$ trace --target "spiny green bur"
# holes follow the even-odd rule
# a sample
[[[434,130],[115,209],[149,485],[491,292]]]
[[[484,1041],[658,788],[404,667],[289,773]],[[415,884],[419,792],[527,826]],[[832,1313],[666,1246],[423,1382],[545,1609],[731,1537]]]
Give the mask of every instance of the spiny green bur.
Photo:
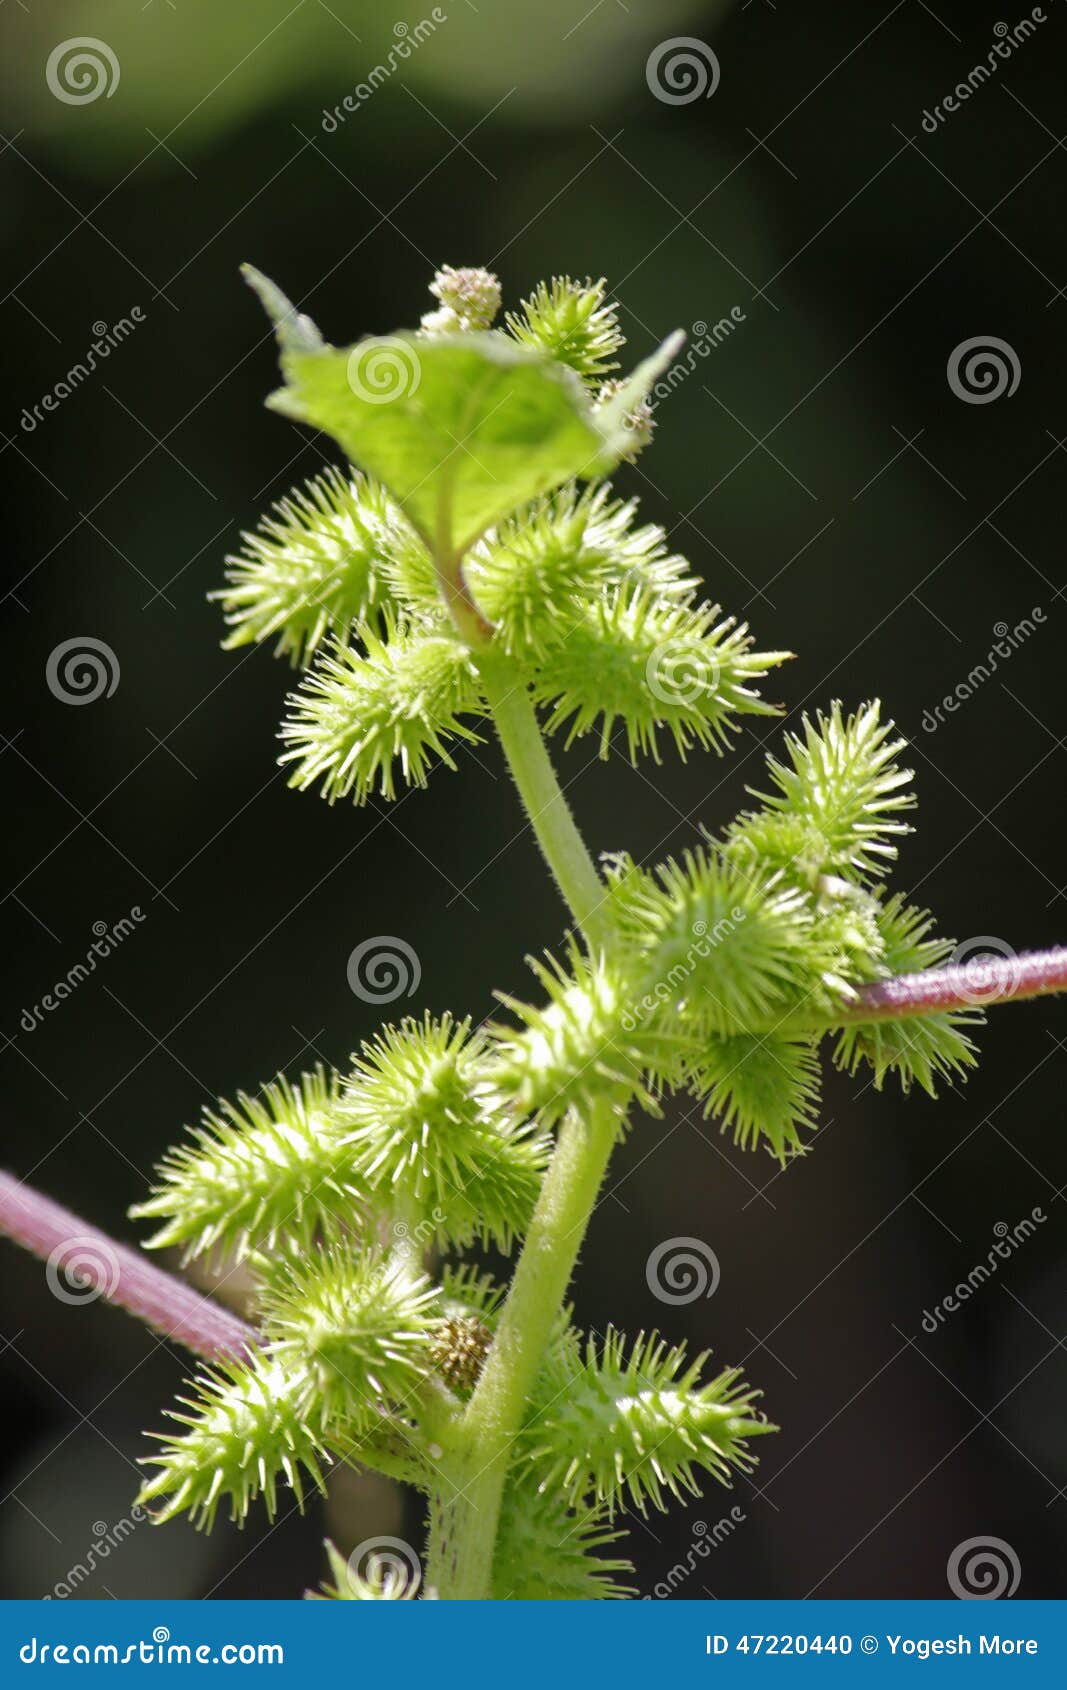
[[[821,1060],[932,1089],[970,1066],[976,1008],[866,1024],[854,1013],[859,985],[937,965],[952,946],[931,936],[931,917],[884,890],[913,801],[894,732],[875,702],[849,713],[835,702],[787,736],[748,812],[681,858],[646,867],[620,855],[594,867],[553,777],[540,732],[659,758],[662,742],[723,754],[745,717],[774,714],[756,685],[789,654],[756,649],[748,629],[705,599],[692,569],[605,479],[649,437],[648,390],[677,347],[676,336],[626,380],[613,377],[624,338],[603,282],[543,282],[495,329],[500,284],[483,270],[444,269],[420,328],[336,349],[261,275],[245,272],[276,325],[284,382],[270,406],[334,437],[353,463],[291,492],[244,541],[219,594],[232,646],[267,640],[303,672],[281,728],[292,785],[356,803],[424,782],[495,723],[540,843],[574,917],[555,954],[533,962],[531,1001],[503,999],[507,1020],[479,1031],[447,1015],[386,1026],[339,1076],[317,1071],[220,1105],[161,1166],[153,1193],[135,1212],[158,1223],[152,1244],[249,1264],[257,1283],[262,1348],[195,1381],[142,1494],[209,1527],[221,1506],[237,1518],[324,1485],[331,1461],[358,1462],[414,1484],[429,1500],[429,1539],[421,1577],[375,1558],[358,1571],[329,1544],[329,1598],[388,1599],[414,1596],[577,1599],[628,1596],[629,1563],[615,1552],[626,1510],[661,1509],[753,1465],[752,1440],[772,1429],[736,1368],[713,1372],[656,1333],[582,1339],[562,1299],[609,1154],[636,1108],[656,1117],[665,1093],[690,1094],[742,1144],[783,1160],[802,1153],[817,1119]],[[510,1290],[454,1257],[471,1244],[524,1245]]]

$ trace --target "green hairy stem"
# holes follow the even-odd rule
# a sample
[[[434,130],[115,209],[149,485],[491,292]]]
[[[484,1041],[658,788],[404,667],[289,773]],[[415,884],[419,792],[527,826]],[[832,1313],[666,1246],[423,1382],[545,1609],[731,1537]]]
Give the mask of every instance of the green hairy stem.
[[[525,682],[512,666],[502,666],[488,657],[480,658],[478,668],[497,731],[521,799],[545,859],[576,924],[588,943],[595,948],[603,945],[609,932],[605,909],[605,891],[553,770]]]
[[[562,1125],[486,1365],[456,1436],[458,1476],[454,1498],[443,1509],[437,1526],[450,1549],[446,1566],[442,1566],[439,1593],[443,1598],[480,1599],[489,1595],[494,1544],[509,1455],[521,1423],[526,1402],[560,1311],[616,1138],[617,1122],[601,1105],[584,1119],[572,1114]]]
[[[652,438],[650,391],[679,348],[675,336],[621,379],[619,316],[603,281],[551,278],[500,320],[501,285],[484,269],[441,269],[417,329],[336,348],[266,277],[244,270],[274,324],[283,379],[270,408],[333,437],[348,460],[282,499],[228,560],[220,600],[230,648],[270,640],[298,671],[281,731],[291,786],[362,805],[450,770],[488,725],[497,734],[531,829],[568,911],[569,930],[491,1025],[429,1012],[381,1028],[341,1070],[282,1076],[221,1102],[167,1154],[133,1215],[156,1229],[146,1242],[251,1278],[254,1329],[2,1174],[0,1232],[57,1267],[71,1243],[92,1248],[70,1271],[203,1361],[147,1466],[140,1502],[210,1529],[218,1514],[305,1504],[338,1462],[364,1465],[414,1489],[428,1514],[428,1537],[404,1574],[383,1557],[356,1568],[329,1544],[327,1599],[608,1599],[631,1596],[624,1521],[750,1470],[759,1438],[775,1430],[741,1373],[653,1333],[585,1335],[575,1325],[567,1294],[614,1148],[629,1125],[648,1134],[675,1095],[782,1165],[817,1129],[823,1064],[930,1092],[967,1076],[986,1008],[1067,990],[1067,948],[1018,956],[1002,941],[941,939],[930,914],[887,886],[915,804],[901,740],[875,700],[849,711],[833,699],[782,737],[748,809],[677,857],[647,866],[620,852],[594,864],[551,764],[547,736],[660,759],[662,745],[724,755],[748,718],[777,715],[760,685],[790,654],[756,649],[750,630],[707,598],[691,566],[611,483]],[[517,1257],[507,1284],[480,1269],[469,1253],[485,1246]]]

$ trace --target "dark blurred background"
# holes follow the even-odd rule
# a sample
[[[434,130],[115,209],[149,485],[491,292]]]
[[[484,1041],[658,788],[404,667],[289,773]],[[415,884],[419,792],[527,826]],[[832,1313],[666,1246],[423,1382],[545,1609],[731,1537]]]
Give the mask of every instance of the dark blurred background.
[[[1063,81],[1067,10],[1056,0],[959,110],[922,121],[1017,22],[1015,10],[949,0],[869,4],[457,0],[361,108],[332,130],[321,121],[425,17],[360,0],[37,4],[3,8],[4,479],[10,588],[4,603],[4,1164],[120,1236],[163,1148],[218,1095],[349,1053],[380,1017],[345,981],[352,947],[384,929],[416,949],[423,977],[409,1008],[489,1013],[492,989],[525,986],[523,954],[556,943],[563,920],[492,744],[473,748],[423,792],[361,811],[288,792],[273,760],[288,672],[265,650],[227,656],[209,594],[241,529],[335,452],[261,407],[276,370],[262,315],[236,273],[247,258],[269,273],[339,342],[417,322],[437,263],[493,265],[510,300],[552,271],[609,276],[637,357],[673,327],[736,323],[659,410],[656,446],[619,479],[765,645],[799,652],[772,686],[789,711],[880,694],[913,742],[921,831],[905,845],[898,882],[935,909],[943,932],[1017,949],[1067,938],[1063,856],[1064,352],[1067,292]],[[1055,1001],[996,1013],[977,1076],[936,1103],[832,1076],[813,1153],[781,1174],[679,1107],[635,1130],[616,1161],[575,1286],[583,1322],[654,1325],[746,1367],[780,1426],[754,1478],[635,1528],[639,1589],[649,1594],[735,1504],[744,1519],[675,1591],[697,1596],[943,1596],[950,1554],[971,1537],[1001,1537],[1021,1564],[1020,1595],[1064,1596],[1067,1559],[1063,1227],[1066,1010]],[[104,1305],[71,1306],[50,1295],[40,1264],[0,1246],[0,1386],[8,1419],[0,1481],[0,1590],[42,1596],[130,1511],[137,1459],[189,1363]],[[346,1474],[326,1509],[212,1535],[140,1527],[76,1593],[81,1596],[294,1595],[318,1578],[324,1529],[346,1546],[384,1531],[419,1540],[418,1507]],[[757,725],[730,760],[630,766],[581,746],[558,761],[594,845],[655,858],[729,819],[781,727]],[[703,1240],[722,1264],[716,1296],[665,1309],[645,1283],[650,1250],[679,1235]],[[73,708],[50,693],[45,670],[54,647],[81,635],[107,642],[122,672],[113,695]],[[121,71],[110,93],[75,105],[50,92],[45,65],[74,28],[108,45]],[[673,36],[697,37],[722,70],[712,97],[666,103],[645,77],[650,53]],[[1016,392],[973,404],[951,389],[946,364],[961,342],[994,336],[1022,372]],[[921,1319],[1035,1205],[1048,1219],[962,1310],[931,1334]],[[146,919],[69,1000],[27,1032],[22,1015],[134,905]],[[100,333],[136,308],[141,319],[100,369],[29,429],[24,420]],[[1026,615],[1035,631],[932,733],[923,720]]]

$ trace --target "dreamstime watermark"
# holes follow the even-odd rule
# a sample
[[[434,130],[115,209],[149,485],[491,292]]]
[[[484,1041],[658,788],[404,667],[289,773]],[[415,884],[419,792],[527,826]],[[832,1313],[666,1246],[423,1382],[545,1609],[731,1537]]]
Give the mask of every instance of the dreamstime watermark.
[[[660,703],[674,707],[689,707],[702,696],[713,693],[717,688],[721,671],[718,661],[706,651],[694,649],[693,640],[677,638],[661,642],[650,654],[645,665],[645,677],[649,690]]]
[[[133,906],[128,915],[111,925],[101,919],[93,923],[92,930],[95,937],[83,960],[72,966],[35,1005],[22,1011],[19,1024],[26,1033],[31,1033],[42,1023],[46,1015],[59,1008],[96,969],[99,962],[108,957],[147,918],[140,906]]]
[[[705,1241],[691,1237],[676,1237],[664,1241],[653,1249],[647,1260],[645,1274],[648,1287],[659,1301],[669,1305],[680,1306],[713,1296],[720,1283],[721,1271],[716,1253]]]
[[[412,27],[402,20],[393,25],[395,40],[385,57],[385,61],[374,66],[367,76],[334,108],[323,108],[320,127],[328,134],[335,133],[339,126],[371,99],[373,95],[427,39],[433,35],[438,27],[448,21],[448,14],[436,5],[428,15]]]
[[[127,315],[110,324],[102,319],[93,322],[91,326],[93,338],[88,349],[33,407],[24,407],[19,421],[24,431],[31,434],[44,419],[45,415],[56,411],[64,400],[70,397],[97,369],[99,363],[110,357],[111,353],[127,339],[134,329],[145,321],[146,313],[140,305],[133,305]]]
[[[949,355],[946,370],[949,387],[956,397],[968,404],[983,405],[993,402],[1005,395],[1014,396],[1021,379],[1021,366],[1019,358],[1013,347],[1003,339],[990,335],[978,335],[959,343]]]
[[[404,939],[391,935],[378,935],[363,940],[350,953],[346,970],[349,987],[362,1001],[379,1004],[392,1003],[402,996],[412,996],[417,990],[421,980],[421,963],[413,947]]]
[[[946,714],[954,714],[983,685],[996,674],[1001,662],[1006,662],[1047,620],[1043,607],[1034,607],[1031,612],[1012,627],[1006,621],[998,621],[992,629],[996,639],[986,657],[972,668],[965,680],[960,682],[934,708],[925,710],[921,724],[925,732],[932,734],[941,725],[945,725]]]
[[[358,344],[349,355],[347,366],[348,384],[355,397],[372,404],[383,404],[410,397],[419,389],[422,374],[421,364],[413,345],[399,337],[387,337]]]
[[[45,81],[50,92],[60,102],[70,105],[85,105],[93,102],[102,95],[110,99],[118,89],[120,78],[120,66],[117,56],[109,45],[97,37],[70,37],[52,49],[45,66]]]
[[[415,1550],[404,1540],[391,1536],[379,1536],[362,1541],[352,1552],[347,1561],[349,1579],[354,1592],[363,1584],[369,1584],[388,1599],[410,1599],[416,1596],[422,1582],[421,1562]]]
[[[50,692],[63,704],[79,706],[92,703],[102,697],[111,697],[117,688],[121,672],[118,656],[109,644],[92,636],[77,636],[60,643],[52,650],[46,664],[46,681]]]
[[[692,1526],[693,1537],[684,1559],[674,1564],[665,1575],[642,1600],[668,1600],[680,1586],[686,1582],[704,1561],[749,1518],[739,1504],[733,1506],[729,1512],[710,1527],[701,1519],[694,1520]]]
[[[995,39],[985,59],[975,64],[964,79],[933,108],[923,110],[922,127],[928,134],[933,134],[998,72],[1002,63],[1011,59],[1016,51],[1036,34],[1038,26],[1047,21],[1047,15],[1039,4],[1013,26],[1001,21],[995,25],[993,31]]]
[[[403,1243],[410,1239],[424,1250],[432,1249],[439,1231],[447,1218],[444,1210],[439,1207],[435,1207],[430,1213],[413,1226],[402,1220],[394,1223],[390,1229],[392,1237],[397,1241]]]
[[[685,954],[639,999],[627,1006],[620,1018],[625,1032],[632,1032],[667,1003],[681,1001],[684,996],[682,989],[701,960],[706,960],[713,950],[745,920],[746,912],[741,906],[736,906],[719,918],[709,930],[708,923],[702,919],[693,923],[691,930],[693,938]]]
[[[924,1309],[921,1323],[924,1331],[933,1334],[992,1278],[996,1275],[1002,1262],[1010,1260],[1048,1218],[1040,1206],[1035,1206],[1028,1217],[1024,1217],[1012,1227],[1002,1220],[993,1227],[995,1242],[987,1253],[984,1261],[977,1262],[955,1288],[930,1309]]]
[[[219,1664],[226,1666],[281,1666],[285,1664],[285,1648],[281,1643],[235,1642],[190,1644],[173,1642],[168,1626],[153,1627],[151,1637],[132,1642],[63,1642],[41,1641],[35,1635],[19,1647],[19,1660],[24,1665],[113,1667],[118,1665],[181,1666]]]
[[[646,80],[651,93],[664,104],[683,105],[714,95],[720,81],[720,65],[717,57],[709,45],[701,39],[683,36],[668,39],[658,44],[649,55],[646,64]]]
[[[1008,943],[992,935],[977,935],[959,943],[944,965],[961,971],[960,997],[970,1005],[980,1006],[993,998],[1000,1001],[1011,997],[1017,989],[1021,976],[1021,964],[1018,955]]]
[[[953,1549],[946,1566],[947,1581],[954,1595],[961,1600],[994,1600],[1013,1597],[1021,1578],[1021,1563],[1013,1547],[1000,1537],[980,1536],[963,1541]]]
[[[102,1520],[94,1522],[92,1528],[93,1538],[82,1560],[70,1567],[64,1578],[58,1581],[42,1600],[65,1600],[74,1595],[86,1581],[94,1575],[102,1563],[109,1559],[113,1551],[119,1550],[140,1524],[150,1519],[149,1511],[135,1504],[131,1509],[129,1516],[112,1525]]]
[[[712,324],[699,320],[693,324],[684,357],[677,360],[664,375],[655,382],[648,396],[647,403],[652,411],[665,399],[693,373],[699,361],[704,360],[735,332],[736,328],[747,321],[746,313],[740,306],[734,305],[727,314]]]
[[[120,1264],[116,1251],[104,1237],[95,1235],[69,1237],[53,1249],[46,1262],[45,1277],[50,1292],[61,1302],[71,1306],[82,1306],[96,1301],[102,1297],[110,1299],[118,1288],[120,1276]]]

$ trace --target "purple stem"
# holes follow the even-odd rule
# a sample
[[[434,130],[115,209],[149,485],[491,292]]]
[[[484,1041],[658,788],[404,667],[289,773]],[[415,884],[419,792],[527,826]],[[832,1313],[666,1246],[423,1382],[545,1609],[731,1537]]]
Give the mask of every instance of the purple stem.
[[[888,979],[860,987],[858,1003],[838,1017],[849,1022],[892,1019],[1030,999],[1067,990],[1067,946],[1048,951],[1004,956],[994,952],[974,953],[969,961],[951,967]]]
[[[255,1332],[241,1319],[174,1276],[150,1264],[142,1254],[116,1242],[37,1191],[0,1170],[0,1232],[44,1260],[49,1287],[73,1303],[101,1296],[131,1313],[153,1329],[209,1361],[249,1355],[258,1341]],[[1067,946],[1023,955],[974,954],[969,962],[861,986],[856,1005],[836,1015],[835,1023],[894,1019],[1038,997],[1067,990]]]
[[[154,1266],[142,1254],[119,1243],[12,1176],[0,1170],[0,1236],[7,1236],[46,1262],[46,1278],[52,1290],[71,1303],[89,1302],[99,1295],[121,1307],[158,1332],[209,1361],[248,1355],[256,1343],[256,1333],[241,1319],[173,1275]]]

